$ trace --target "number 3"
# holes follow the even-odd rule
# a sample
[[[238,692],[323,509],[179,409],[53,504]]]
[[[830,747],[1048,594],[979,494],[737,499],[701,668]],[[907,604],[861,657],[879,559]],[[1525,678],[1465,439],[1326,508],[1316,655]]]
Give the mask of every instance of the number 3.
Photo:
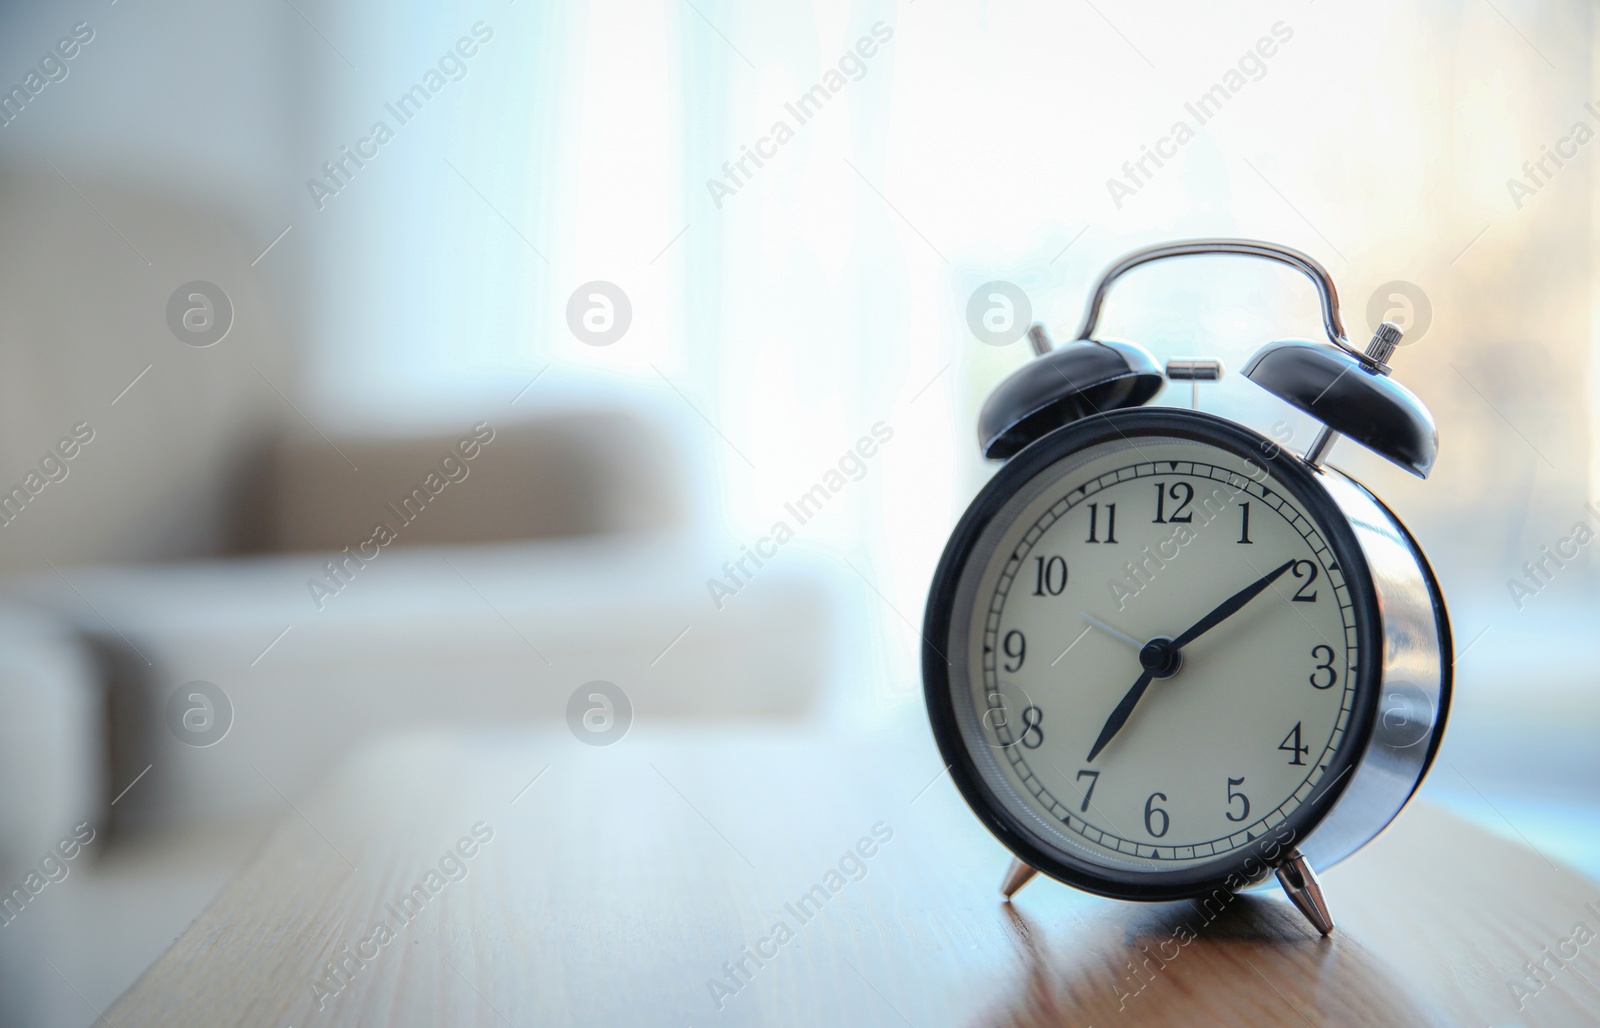
[[[1312,648],[1311,655],[1313,659],[1322,661],[1307,679],[1315,689],[1324,690],[1331,688],[1337,682],[1337,673],[1332,665],[1335,655],[1334,651],[1331,646],[1319,644]],[[1329,674],[1326,682],[1319,682],[1317,672],[1325,671]],[[1326,651],[1326,656],[1321,656],[1320,651]]]

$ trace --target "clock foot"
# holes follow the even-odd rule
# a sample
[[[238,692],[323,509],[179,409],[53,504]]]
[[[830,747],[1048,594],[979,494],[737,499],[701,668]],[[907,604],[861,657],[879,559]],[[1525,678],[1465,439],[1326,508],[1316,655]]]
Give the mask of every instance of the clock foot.
[[[1290,900],[1322,935],[1327,936],[1333,932],[1335,924],[1327,905],[1318,880],[1309,864],[1297,849],[1289,854],[1289,860],[1277,870],[1276,874]]]
[[[1003,880],[1000,891],[1008,900],[1037,874],[1037,870],[1020,860],[1014,858]]]

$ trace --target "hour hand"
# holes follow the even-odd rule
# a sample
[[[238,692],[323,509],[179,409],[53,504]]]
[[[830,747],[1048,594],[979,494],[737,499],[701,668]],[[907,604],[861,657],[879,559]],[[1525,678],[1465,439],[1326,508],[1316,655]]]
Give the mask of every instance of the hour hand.
[[[1088,755],[1088,760],[1092,762],[1124,725],[1153,679],[1155,674],[1147,668],[1126,694],[1111,714]]]
[[[1124,725],[1155,676],[1168,677],[1180,668],[1183,647],[1236,613],[1292,567],[1296,561],[1290,560],[1232,595],[1174,640],[1155,639],[1140,649],[1140,658],[1145,670],[1112,712],[1089,754],[1088,760],[1092,762]]]

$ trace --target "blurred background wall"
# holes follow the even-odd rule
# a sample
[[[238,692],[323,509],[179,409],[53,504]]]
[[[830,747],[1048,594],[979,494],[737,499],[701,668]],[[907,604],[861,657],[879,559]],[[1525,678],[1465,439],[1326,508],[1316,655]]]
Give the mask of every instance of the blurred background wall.
[[[66,388],[116,390],[153,362],[144,406],[131,396],[108,413],[106,451],[139,415],[188,421],[190,451],[149,460],[120,494],[163,493],[162,516],[214,490],[196,454],[277,415],[298,432],[444,425],[513,394],[538,372],[545,399],[597,392],[686,398],[714,473],[711,502],[734,539],[755,530],[866,425],[886,417],[902,429],[883,467],[815,537],[874,561],[890,596],[914,609],[950,517],[986,473],[970,441],[973,412],[996,378],[1026,358],[1022,346],[980,346],[963,317],[970,291],[991,278],[1015,280],[1056,335],[1070,333],[1092,274],[1129,247],[1177,235],[1242,234],[1284,241],[1317,255],[1340,281],[1352,333],[1369,329],[1368,309],[1427,308],[1399,367],[1439,417],[1447,455],[1434,482],[1414,483],[1354,451],[1339,456],[1409,513],[1450,578],[1500,604],[1506,576],[1570,519],[1591,479],[1590,151],[1525,172],[1592,113],[1587,5],[1355,4],[1335,13],[1247,2],[1198,13],[1142,4],[1108,21],[1093,10],[959,3],[932,19],[886,4],[809,4],[780,13],[713,5],[421,6],[267,2],[74,12],[58,5],[11,6],[0,52],[10,82],[84,19],[95,38],[4,131],[10,237],[33,240],[6,253],[10,334],[3,439],[16,465],[54,436],[42,409]],[[1146,342],[1161,356],[1204,350],[1235,367],[1266,337],[1317,333],[1309,288],[1273,267],[1211,262],[1151,269],[1125,283],[1108,310],[1107,330]],[[37,566],[36,549],[100,560],[192,555],[225,545],[128,515],[115,529],[83,509],[27,541],[0,538],[11,567]],[[892,37],[739,189],[716,196],[707,184],[743,155],[879,21]],[[225,349],[187,354],[173,344],[160,301],[188,275],[240,292],[237,334]],[[592,278],[616,282],[633,306],[625,345],[584,346],[563,317],[572,288]],[[478,24],[491,37],[406,124],[388,111]],[[331,196],[307,188],[381,119],[394,135]],[[1208,391],[1209,404],[1305,431],[1238,377]],[[1241,89],[1202,125],[1189,109],[1278,27],[1275,56],[1245,62]],[[1126,171],[1182,122],[1194,130],[1165,164]],[[185,390],[206,407],[162,407]],[[158,251],[171,235],[186,241],[169,261]]]
[[[918,629],[927,581],[954,520],[991,471],[975,449],[975,414],[993,384],[1028,358],[1025,341],[990,346],[973,334],[967,304],[984,282],[1011,281],[1059,341],[1070,338],[1094,275],[1125,250],[1170,238],[1229,234],[1275,240],[1314,254],[1338,280],[1352,337],[1388,317],[1410,329],[1395,372],[1433,408],[1443,444],[1437,473],[1424,484],[1345,442],[1333,458],[1392,503],[1431,554],[1455,613],[1461,694],[1437,795],[1504,831],[1483,797],[1512,812],[1517,832],[1600,869],[1600,836],[1583,826],[1600,762],[1596,569],[1587,548],[1529,598],[1510,589],[1596,498],[1594,135],[1600,128],[1593,8],[1584,3],[1068,4],[814,2],[777,8],[722,2],[383,4],[362,0],[123,3],[0,5],[0,87],[21,86],[0,134],[0,485],[18,483],[81,423],[94,437],[0,534],[0,565],[19,619],[47,612],[90,649],[38,658],[92,683],[41,705],[37,671],[17,671],[12,701],[53,725],[85,712],[104,736],[54,754],[58,777],[80,769],[80,807],[123,831],[196,831],[201,818],[269,818],[360,737],[413,724],[554,719],[584,676],[628,678],[643,716],[814,718],[849,729],[919,726]],[[1264,341],[1320,333],[1313,292],[1284,269],[1202,260],[1141,270],[1113,294],[1102,329],[1170,356],[1220,356],[1230,372],[1200,404],[1304,445],[1313,427],[1234,373]],[[370,573],[375,584],[314,607],[304,583],[467,428],[483,422],[502,432],[475,473]],[[245,829],[189,874],[188,900],[117,921],[118,942],[70,973],[97,999],[113,997],[258,836]],[[724,609],[707,587],[880,422],[893,437]],[[232,745],[192,750],[163,734],[159,704],[191,677],[218,682],[241,710]],[[203,347],[170,325],[170,300],[192,281],[218,286],[233,309],[227,336]],[[131,855],[122,891],[78,891],[78,904],[156,904]],[[575,329],[599,289],[626,330],[602,346]],[[5,801],[30,826],[73,808],[40,800],[41,771]],[[29,976],[37,965],[0,930],[0,971]],[[41,931],[46,950],[74,945],[77,907]],[[14,737],[41,736],[19,712]],[[462,700],[450,669],[476,683]]]
[[[194,388],[243,424],[255,405],[279,413],[274,384],[322,429],[445,422],[549,368],[545,394],[588,388],[686,394],[728,440],[705,428],[726,523],[748,532],[864,425],[893,414],[909,420],[882,475],[822,530],[871,554],[912,607],[949,518],[984,473],[967,431],[988,385],[1024,358],[1023,347],[982,348],[965,328],[964,303],[981,280],[1016,279],[1043,321],[1069,333],[1091,275],[1124,249],[1171,235],[1244,234],[1285,241],[1320,257],[1340,281],[1352,332],[1365,331],[1374,290],[1400,278],[1425,296],[1430,321],[1401,359],[1404,377],[1434,407],[1450,452],[1435,482],[1412,483],[1354,451],[1340,455],[1422,525],[1446,572],[1489,591],[1572,514],[1591,477],[1590,152],[1525,173],[1582,120],[1591,89],[1586,5],[1493,9],[1453,3],[1347,6],[1336,14],[1251,3],[1186,14],[1147,4],[1109,23],[1094,12],[969,3],[921,20],[888,4],[809,4],[782,14],[711,5],[414,8],[265,2],[96,12],[93,40],[4,132],[11,204],[12,233],[77,254],[72,276],[39,244],[10,250],[11,330],[19,342],[53,337],[50,357],[14,345],[5,410],[17,462],[56,431],[38,425],[46,359],[101,365],[118,388],[151,361],[155,394],[172,364],[222,365],[250,346],[281,383],[237,367],[239,405],[210,382]],[[1117,292],[1107,326],[1166,355],[1204,349],[1237,366],[1265,337],[1317,333],[1310,290],[1274,268],[1213,262],[1145,271]],[[894,37],[735,194],[708,190],[839,58],[880,20]],[[174,348],[158,302],[184,274],[248,292],[230,351],[188,355]],[[626,346],[598,348],[576,342],[562,316],[572,287],[596,277],[619,283],[635,312]],[[17,80],[86,12],[11,7],[0,57]],[[493,36],[410,122],[398,125],[390,106],[478,24]],[[1270,59],[1249,61],[1243,88],[1203,125],[1187,110],[1277,26],[1288,38]],[[334,194],[314,198],[307,184],[384,119],[395,135]],[[1107,186],[1182,121],[1196,128],[1175,157],[1118,195]],[[147,264],[181,212],[215,238],[213,253]],[[1284,417],[1240,378],[1226,379],[1207,402],[1267,419]],[[192,541],[86,551],[117,558],[176,555]],[[106,534],[79,518],[62,535]],[[3,538],[13,567],[32,563]],[[185,411],[212,433],[217,416]],[[875,536],[886,514],[903,530]]]

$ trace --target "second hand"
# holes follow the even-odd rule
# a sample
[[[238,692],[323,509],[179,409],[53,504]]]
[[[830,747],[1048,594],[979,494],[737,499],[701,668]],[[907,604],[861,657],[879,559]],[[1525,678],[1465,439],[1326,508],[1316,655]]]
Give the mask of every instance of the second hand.
[[[1086,612],[1081,612],[1082,618],[1090,625],[1128,644],[1137,651],[1141,649],[1143,645],[1127,634],[1118,630]]]

